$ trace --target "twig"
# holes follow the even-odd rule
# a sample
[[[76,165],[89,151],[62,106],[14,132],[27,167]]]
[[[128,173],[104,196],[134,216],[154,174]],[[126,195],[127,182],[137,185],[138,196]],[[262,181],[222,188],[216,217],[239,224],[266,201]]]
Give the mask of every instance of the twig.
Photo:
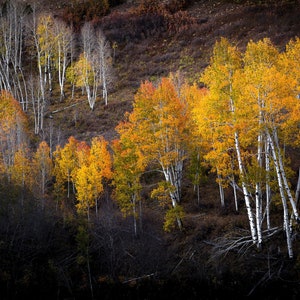
[[[55,110],[51,112],[50,111],[50,115],[52,115],[56,113],[60,112],[73,107],[83,103],[86,102],[87,102],[87,100],[83,100],[78,102],[77,102],[71,105],[64,107],[60,109]]]
[[[151,274],[144,275],[139,277],[137,277],[123,281],[122,283],[125,284],[130,282],[139,280],[152,277],[156,274],[155,273],[151,273]]]

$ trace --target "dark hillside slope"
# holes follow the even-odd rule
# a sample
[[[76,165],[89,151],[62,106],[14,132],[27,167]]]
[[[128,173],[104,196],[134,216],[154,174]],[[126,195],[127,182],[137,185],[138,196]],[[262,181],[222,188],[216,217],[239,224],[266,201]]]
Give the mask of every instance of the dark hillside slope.
[[[240,4],[234,3],[239,1],[208,1],[200,0],[190,4],[185,10],[180,11],[175,7],[172,11],[168,5],[155,7],[155,1],[151,1],[145,6],[136,3],[124,4],[111,8],[110,13],[102,18],[95,16],[95,21],[103,30],[107,38],[114,47],[114,66],[115,80],[109,96],[109,105],[105,108],[99,103],[92,115],[87,105],[81,105],[79,115],[76,109],[70,109],[71,113],[64,115],[66,126],[63,131],[67,137],[72,134],[83,138],[92,136],[98,133],[103,134],[108,138],[114,138],[113,128],[123,116],[124,112],[130,110],[134,93],[142,81],[147,80],[156,81],[162,76],[166,76],[171,72],[181,71],[191,82],[198,81],[199,75],[203,69],[208,64],[214,43],[221,37],[226,37],[243,50],[250,39],[255,41],[267,37],[281,50],[290,39],[300,35],[300,20],[299,16],[300,6],[299,2],[281,1],[266,1],[271,3],[258,5],[253,1],[244,1]],[[65,9],[55,9],[67,6],[63,1],[56,5],[54,0],[50,2],[50,10],[65,19]],[[74,113],[77,117],[74,123]],[[61,117],[58,117],[61,125]]]

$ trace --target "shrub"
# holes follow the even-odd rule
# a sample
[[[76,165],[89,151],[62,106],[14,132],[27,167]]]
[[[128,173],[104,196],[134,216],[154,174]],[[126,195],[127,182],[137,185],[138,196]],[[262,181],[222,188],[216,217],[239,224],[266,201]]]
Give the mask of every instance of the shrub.
[[[109,11],[109,0],[89,0],[82,3],[80,2],[76,2],[71,5],[66,7],[63,12],[63,17],[62,15],[63,20],[69,24],[72,24],[75,30],[79,30],[82,23],[89,21],[91,21],[96,18],[106,15]]]
[[[196,24],[195,19],[190,16],[186,11],[179,11],[172,13],[168,10],[166,6],[155,0],[145,0],[138,6],[124,13],[114,12],[100,20],[100,24],[108,39],[119,43],[137,40],[142,40],[149,37],[165,36],[180,32]]]

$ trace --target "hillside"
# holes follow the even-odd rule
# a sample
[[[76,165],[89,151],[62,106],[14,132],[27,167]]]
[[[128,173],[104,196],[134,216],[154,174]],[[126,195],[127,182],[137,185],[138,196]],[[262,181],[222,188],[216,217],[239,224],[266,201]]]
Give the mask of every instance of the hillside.
[[[147,80],[155,81],[162,77],[179,70],[192,82],[199,80],[199,75],[208,64],[215,41],[222,37],[227,38],[243,50],[250,40],[257,41],[266,37],[270,38],[272,42],[282,50],[290,39],[300,35],[299,4],[274,1],[270,3],[259,5],[249,2],[237,4],[232,1],[196,1],[185,9],[182,18],[182,26],[179,21],[169,33],[165,25],[156,25],[155,20],[138,18],[131,12],[138,4],[123,4],[111,9],[110,14],[99,21],[100,25],[105,35],[112,45],[116,43],[114,58],[114,71],[115,79],[109,97],[109,105],[104,108],[101,102],[97,104],[94,112],[90,112],[88,106],[81,104],[80,115],[76,117],[76,126],[74,126],[74,115],[77,115],[76,109],[69,109],[70,113],[57,116],[60,124],[64,123],[67,127],[62,130],[66,137],[73,135],[83,138],[101,134],[110,139],[114,137],[114,127],[123,117],[124,112],[131,110],[131,104],[135,92],[142,81]],[[51,1],[50,7],[51,11],[58,15],[63,14],[63,10],[56,10],[57,6],[62,7],[62,3],[56,5],[55,1]],[[154,24],[151,28],[147,28],[148,22]],[[65,122],[61,122],[61,118],[65,118]],[[48,110],[56,110],[56,107]]]
[[[240,200],[240,212],[235,212],[232,189],[225,188],[226,207],[221,207],[216,175],[206,170],[200,185],[200,203],[197,202],[193,185],[186,177],[183,183],[184,229],[165,232],[162,227],[165,210],[149,197],[153,183],[157,182],[156,174],[146,174],[142,178],[143,213],[139,224],[141,231],[139,237],[134,237],[132,231],[132,218],[123,218],[119,209],[112,199],[113,188],[108,185],[101,199],[101,208],[88,233],[81,231],[85,223],[75,209],[75,191],[70,197],[59,198],[54,187],[55,179],[49,180],[46,187],[49,192],[43,199],[47,205],[45,210],[40,208],[39,199],[26,190],[22,197],[27,204],[21,206],[19,202],[20,189],[7,180],[0,183],[0,266],[0,295],[4,295],[4,300],[25,298],[58,299],[217,299],[228,297],[232,299],[250,298],[281,299],[299,297],[299,260],[300,250],[298,227],[293,238],[295,253],[294,259],[287,258],[285,237],[281,230],[273,241],[267,239],[260,250],[251,244],[229,251],[230,245],[225,242],[236,240],[236,245],[249,227],[243,200]],[[52,141],[52,147],[65,144],[70,136],[90,144],[92,138],[100,135],[110,142],[118,137],[115,128],[123,119],[126,112],[131,112],[134,96],[143,81],[149,80],[157,85],[161,78],[178,71],[190,83],[202,84],[199,80],[200,74],[209,64],[215,42],[224,36],[243,51],[250,40],[259,41],[267,36],[282,52],[290,39],[300,35],[300,1],[260,1],[200,0],[190,1],[170,0],[157,4],[156,0],[117,2],[104,16],[83,14],[77,19],[82,3],[92,3],[97,1],[62,1],[31,0],[29,5],[37,4],[39,11],[53,14],[56,18],[72,24],[77,34],[85,20],[92,21],[95,26],[101,28],[112,48],[113,81],[109,89],[107,106],[99,97],[92,111],[80,88],[76,89],[75,98],[71,99],[71,87],[67,86],[66,98],[60,102],[59,88],[54,89],[45,112],[44,129],[32,138],[31,144],[34,149],[41,140]],[[287,148],[293,163],[292,189],[295,189],[300,158],[298,150]],[[277,221],[281,223],[282,211],[275,207]],[[33,118],[30,125],[33,129]]]

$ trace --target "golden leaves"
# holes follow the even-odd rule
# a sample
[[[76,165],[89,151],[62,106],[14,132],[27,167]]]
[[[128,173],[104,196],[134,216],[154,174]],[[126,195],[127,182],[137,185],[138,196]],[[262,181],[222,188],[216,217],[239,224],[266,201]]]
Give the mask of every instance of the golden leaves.
[[[250,41],[243,54],[234,46],[222,38],[214,47],[210,65],[205,69],[200,79],[210,90],[207,94],[199,98],[198,105],[193,106],[193,116],[198,127],[198,134],[207,144],[203,144],[207,150],[205,157],[219,173],[228,176],[230,172],[234,174],[237,162],[234,156],[234,134],[238,133],[240,146],[243,151],[244,164],[250,167],[253,162],[252,157],[256,155],[255,150],[258,146],[258,137],[263,135],[266,130],[275,130],[284,144],[294,144],[299,141],[300,107],[298,97],[300,82],[299,52],[300,42],[298,38],[288,44],[285,52],[280,53],[268,38],[257,42]]]
[[[66,182],[68,183],[68,195],[69,193],[69,184],[71,180],[74,184],[76,189],[77,207],[78,211],[85,211],[96,205],[96,202],[103,192],[103,184],[104,180],[109,180],[112,176],[112,165],[111,156],[108,150],[108,142],[102,137],[96,137],[92,139],[90,147],[86,142],[76,140],[72,135],[68,141],[68,142],[63,148],[58,147],[54,154],[55,170],[56,179],[59,186]]]

